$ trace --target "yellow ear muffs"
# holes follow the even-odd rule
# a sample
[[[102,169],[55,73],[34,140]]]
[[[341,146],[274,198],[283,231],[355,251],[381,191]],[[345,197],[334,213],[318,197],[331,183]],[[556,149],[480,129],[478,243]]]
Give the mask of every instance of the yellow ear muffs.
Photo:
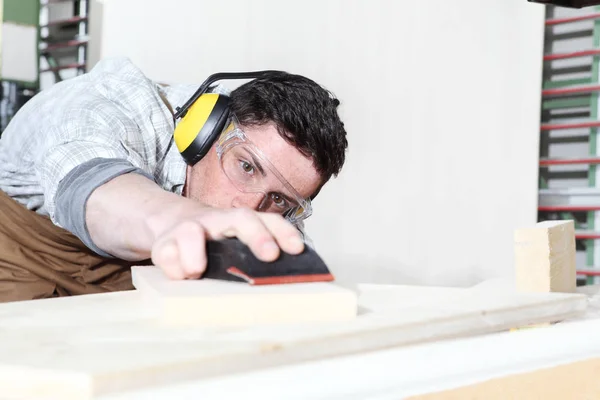
[[[174,134],[174,140],[180,152],[187,163],[194,166],[209,150],[222,131],[229,117],[229,96],[212,93],[207,93],[212,83],[224,79],[255,79],[281,73],[280,71],[264,70],[266,71],[217,73],[209,76],[189,99],[181,106],[177,106],[173,116],[175,121],[182,119],[176,126]]]
[[[229,97],[224,95],[213,93],[205,93],[200,96],[187,110],[175,129],[174,134],[174,140],[177,147],[183,158],[189,165],[193,165],[206,155],[217,138],[222,131],[228,119],[229,113]]]

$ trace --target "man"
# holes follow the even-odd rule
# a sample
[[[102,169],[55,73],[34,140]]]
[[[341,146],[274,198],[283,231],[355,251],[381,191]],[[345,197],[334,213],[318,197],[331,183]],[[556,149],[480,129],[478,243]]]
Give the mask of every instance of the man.
[[[337,112],[338,101],[329,92],[305,77],[284,73],[277,73],[245,83],[230,93],[231,109],[235,118],[206,155],[194,165],[186,164],[173,139],[175,110],[189,99],[198,87],[189,85],[160,85],[152,81],[126,58],[105,59],[87,74],[56,84],[37,95],[20,109],[0,138],[0,280],[0,301],[6,301],[131,289],[130,265],[154,262],[172,279],[199,278],[206,267],[205,241],[234,236],[245,242],[259,259],[273,261],[281,250],[291,253],[302,252],[304,245],[299,229],[283,217],[292,205],[294,196],[310,201],[331,177],[337,175],[344,163],[347,145],[346,132]],[[210,89],[218,93],[228,93],[221,85]],[[254,190],[239,181],[258,183]]]

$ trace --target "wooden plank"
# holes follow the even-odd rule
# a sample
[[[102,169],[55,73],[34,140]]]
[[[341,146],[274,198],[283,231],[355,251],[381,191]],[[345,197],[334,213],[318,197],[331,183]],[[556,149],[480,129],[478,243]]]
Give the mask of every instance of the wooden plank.
[[[0,304],[0,385],[3,395],[29,397],[45,393],[61,399],[84,399],[96,396],[230,374],[398,346],[507,330],[516,326],[559,320],[583,314],[587,306],[586,295],[558,293],[518,293],[513,289],[492,290],[484,285],[469,289],[383,285],[356,285],[359,298],[359,316],[351,321],[295,324],[269,324],[235,328],[167,325],[159,321],[160,312],[148,304],[138,291],[81,296]]]

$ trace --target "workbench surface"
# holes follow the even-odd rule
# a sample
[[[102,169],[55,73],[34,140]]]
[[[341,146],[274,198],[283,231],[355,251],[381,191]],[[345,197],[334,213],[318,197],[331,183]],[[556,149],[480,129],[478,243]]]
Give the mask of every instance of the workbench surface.
[[[372,374],[387,362],[397,380],[388,384],[410,387],[410,376],[421,368],[417,362],[412,370],[402,359],[408,360],[411,352],[430,352],[426,359],[438,366],[452,364],[452,360],[437,359],[445,345],[431,342],[492,332],[505,331],[513,327],[552,318],[582,317],[588,303],[588,296],[573,294],[518,294],[503,290],[493,290],[485,285],[467,289],[386,285],[358,285],[360,312],[356,320],[340,323],[212,328],[189,326],[165,326],[156,322],[156,310],[149,307],[140,294],[135,291],[0,304],[0,399],[10,393],[36,395],[50,392],[62,400],[69,398],[142,398],[164,394],[165,398],[184,398],[187,392],[193,397],[210,398],[210,392],[217,398],[240,391],[249,395],[254,390],[266,399],[271,392],[276,399],[278,387],[303,386],[301,398],[319,398],[323,385],[339,383],[384,389],[385,385],[372,386],[372,379],[389,379],[389,373],[377,378]],[[517,332],[504,341],[528,336]],[[341,375],[337,378],[323,370],[324,366]],[[422,372],[429,374],[430,367],[422,365]]]
[[[464,387],[515,374],[520,374],[561,365],[572,362],[600,358],[600,336],[589,333],[600,332],[600,319],[590,319],[559,324],[548,327],[490,334],[389,349],[340,357],[205,380],[201,380],[99,397],[100,400],[189,400],[201,398],[205,400],[239,399],[286,400],[382,400],[418,399],[418,396]],[[567,375],[560,378],[566,383],[571,379],[579,381],[579,387],[586,384],[586,377]],[[567,397],[539,397],[525,397],[563,400]],[[576,387],[571,398],[577,398],[577,382]],[[483,397],[468,397],[489,400],[484,393]],[[448,397],[456,400],[462,397]]]

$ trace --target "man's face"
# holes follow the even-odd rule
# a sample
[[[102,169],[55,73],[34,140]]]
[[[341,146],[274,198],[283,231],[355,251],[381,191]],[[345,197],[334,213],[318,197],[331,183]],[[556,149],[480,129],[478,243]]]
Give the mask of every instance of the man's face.
[[[199,162],[188,170],[185,195],[206,205],[219,208],[250,208],[258,211],[260,206],[264,199],[264,193],[246,193],[239,190],[224,173],[214,145],[207,155]],[[305,156],[280,136],[274,124],[250,127],[241,127],[248,138],[256,145],[279,172],[303,198],[309,198],[321,184],[321,178],[314,167],[311,159]],[[275,192],[284,189],[275,181],[270,181],[267,190]]]

